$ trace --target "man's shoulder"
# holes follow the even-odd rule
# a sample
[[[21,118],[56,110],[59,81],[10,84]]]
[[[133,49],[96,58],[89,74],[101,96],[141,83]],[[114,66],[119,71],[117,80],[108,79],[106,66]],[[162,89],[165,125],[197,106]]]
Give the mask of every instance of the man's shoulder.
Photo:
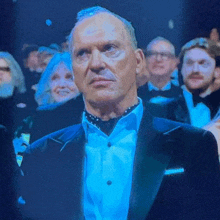
[[[78,140],[78,138],[80,135],[81,137],[84,132],[82,125],[83,124],[75,124],[77,125],[70,126],[57,131],[47,135],[39,139],[34,142],[27,148],[26,153],[30,154],[31,153],[38,151],[45,151],[48,147],[48,143],[49,141],[53,141],[55,143],[63,145],[69,142],[76,140]]]
[[[153,125],[155,129],[159,132],[167,133],[167,134],[171,132],[172,131],[176,130],[180,130],[185,133],[187,133],[193,135],[200,135],[211,134],[211,132],[209,132],[201,128],[198,128],[193,126],[189,124],[184,123],[171,120],[165,118],[155,117],[153,119]]]

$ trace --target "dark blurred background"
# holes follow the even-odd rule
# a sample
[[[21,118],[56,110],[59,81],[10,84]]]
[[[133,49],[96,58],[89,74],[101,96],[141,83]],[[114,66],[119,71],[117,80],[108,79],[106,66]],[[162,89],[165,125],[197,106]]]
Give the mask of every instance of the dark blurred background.
[[[52,43],[60,44],[66,40],[66,37],[69,33],[75,22],[76,13],[83,8],[98,5],[102,6],[130,20],[135,28],[139,47],[145,48],[150,40],[157,36],[162,36],[170,40],[176,47],[178,53],[182,45],[193,38],[198,37],[208,37],[210,30],[214,27],[220,27],[219,11],[220,7],[220,0],[205,1],[197,0],[156,0],[152,1],[144,0],[119,0],[117,1],[107,0],[21,0],[1,0],[0,5],[1,18],[0,45],[0,50],[10,52],[19,61],[21,50],[24,43],[48,46]]]

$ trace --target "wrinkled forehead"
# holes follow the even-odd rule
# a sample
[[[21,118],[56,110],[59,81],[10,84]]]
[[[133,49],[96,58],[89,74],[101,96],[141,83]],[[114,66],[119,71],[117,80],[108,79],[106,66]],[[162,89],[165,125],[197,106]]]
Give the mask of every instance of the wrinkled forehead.
[[[128,39],[128,34],[122,21],[121,21],[117,18],[109,13],[104,12],[93,16],[93,17],[86,18],[76,24],[72,33],[73,34],[72,38],[73,42],[72,42],[74,46],[77,46],[77,43],[82,41],[87,41],[89,42],[92,37],[98,34],[102,38],[107,40],[111,40],[111,38],[121,38]]]

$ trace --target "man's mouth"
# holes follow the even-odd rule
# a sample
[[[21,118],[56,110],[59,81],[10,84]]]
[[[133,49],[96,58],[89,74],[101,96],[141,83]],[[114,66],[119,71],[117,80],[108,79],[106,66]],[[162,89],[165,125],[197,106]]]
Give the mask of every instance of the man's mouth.
[[[164,68],[164,66],[156,65],[155,64],[154,69],[159,69],[160,70]]]
[[[203,76],[199,76],[195,75],[194,76],[190,76],[189,79],[194,80],[203,80]]]
[[[89,84],[94,86],[97,87],[102,86],[106,86],[113,81],[113,80],[103,77],[96,77],[92,79]]]

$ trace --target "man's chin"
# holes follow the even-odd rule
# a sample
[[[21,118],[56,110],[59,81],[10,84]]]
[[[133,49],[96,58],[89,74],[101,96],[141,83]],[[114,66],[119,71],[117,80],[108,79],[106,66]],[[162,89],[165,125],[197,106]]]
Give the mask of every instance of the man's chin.
[[[93,104],[94,105],[101,107],[101,106],[110,104],[115,103],[117,102],[117,98],[114,97],[108,94],[103,95],[105,94],[97,96],[93,97],[95,96],[91,97],[85,97],[85,101],[89,101],[88,102]]]

